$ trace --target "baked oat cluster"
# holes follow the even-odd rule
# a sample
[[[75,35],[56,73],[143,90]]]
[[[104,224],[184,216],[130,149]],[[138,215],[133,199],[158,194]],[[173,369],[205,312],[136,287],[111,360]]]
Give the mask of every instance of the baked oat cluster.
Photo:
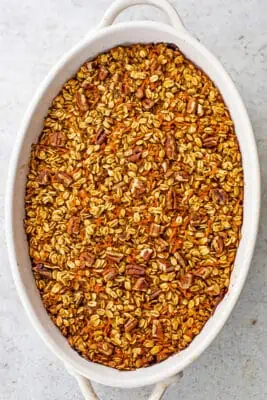
[[[204,326],[227,291],[240,236],[242,222],[243,182],[241,156],[232,120],[219,92],[211,80],[182,54],[176,46],[160,43],[114,48],[83,65],[72,79],[66,82],[48,111],[41,136],[32,149],[25,199],[26,215],[25,224],[34,276],[45,308],[70,345],[88,360],[123,370],[132,370],[159,362],[187,347]]]

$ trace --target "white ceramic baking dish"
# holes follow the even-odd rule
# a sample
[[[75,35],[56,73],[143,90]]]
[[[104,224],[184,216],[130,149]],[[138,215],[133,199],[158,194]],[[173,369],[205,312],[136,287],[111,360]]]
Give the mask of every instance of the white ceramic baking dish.
[[[97,399],[90,384],[90,380],[114,387],[131,388],[157,383],[151,398],[152,400],[160,399],[167,385],[173,381],[173,377],[198,357],[208,346],[220,331],[230,314],[240,294],[248,272],[256,240],[260,206],[260,177],[257,151],[251,125],[243,103],[232,81],[217,59],[185,29],[175,11],[166,0],[119,0],[111,5],[97,29],[91,32],[62,59],[51,71],[39,89],[26,114],[15,145],[9,173],[6,208],[6,228],[8,249],[14,278],[22,302],[34,327],[49,347],[65,364],[71,373],[75,375],[86,399]],[[87,361],[73,350],[50,319],[43,306],[33,278],[27,243],[23,225],[25,185],[31,144],[36,142],[41,131],[44,117],[52,100],[59,91],[66,80],[70,78],[84,62],[100,53],[120,44],[129,44],[138,42],[164,42],[175,43],[188,58],[205,71],[218,87],[231,113],[242,153],[245,185],[244,208],[244,220],[242,230],[242,237],[237,254],[228,293],[217,308],[215,313],[189,347],[181,352],[156,365],[134,371],[123,372]],[[153,5],[165,12],[169,18],[170,26],[162,23],[144,21],[121,23],[113,26],[113,21],[123,9],[136,4],[146,4]]]

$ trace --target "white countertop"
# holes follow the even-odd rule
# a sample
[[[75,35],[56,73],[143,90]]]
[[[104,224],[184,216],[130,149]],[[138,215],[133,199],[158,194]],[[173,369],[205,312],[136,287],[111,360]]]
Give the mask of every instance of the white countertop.
[[[247,283],[236,308],[223,330],[211,346],[196,362],[184,371],[184,376],[178,384],[170,388],[163,399],[170,400],[205,400],[209,399],[224,400],[266,400],[267,396],[267,193],[267,15],[267,2],[263,0],[172,0],[172,4],[177,8],[187,28],[197,36],[222,62],[233,78],[247,106],[255,130],[261,161],[263,181],[263,202],[260,231],[255,254]],[[30,325],[16,293],[9,268],[4,235],[4,200],[6,176],[8,163],[20,121],[37,87],[52,66],[64,52],[71,48],[87,31],[96,25],[111,0],[0,0],[0,7],[0,229],[0,400],[82,400],[77,384],[66,371],[61,363],[47,348]],[[150,389],[126,390],[112,389],[95,385],[102,400],[126,400],[146,399]],[[162,19],[162,14],[148,7],[138,7],[124,13],[120,19]]]

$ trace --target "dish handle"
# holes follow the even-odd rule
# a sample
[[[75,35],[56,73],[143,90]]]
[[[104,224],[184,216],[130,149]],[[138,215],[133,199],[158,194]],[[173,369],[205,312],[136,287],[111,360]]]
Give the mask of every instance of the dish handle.
[[[104,15],[98,27],[101,28],[106,27],[112,25],[117,16],[124,10],[130,7],[137,5],[150,5],[156,7],[162,11],[168,16],[170,24],[176,29],[182,31],[186,31],[182,22],[178,14],[174,8],[170,4],[167,0],[115,0],[107,10]]]
[[[68,367],[67,368],[68,372],[75,377],[79,385],[81,392],[83,395],[85,400],[100,400],[95,391],[90,380],[79,374],[78,374]],[[181,379],[181,371],[180,373],[172,377],[166,379],[156,384],[148,400],[160,400],[169,386],[177,382],[180,377]]]

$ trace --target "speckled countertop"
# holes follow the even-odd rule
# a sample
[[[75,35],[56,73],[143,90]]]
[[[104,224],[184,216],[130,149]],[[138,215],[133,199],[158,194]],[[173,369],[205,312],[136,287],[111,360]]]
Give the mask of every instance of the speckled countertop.
[[[218,337],[206,352],[192,365],[184,371],[184,376],[178,384],[170,388],[165,396],[165,400],[205,400],[209,399],[226,400],[265,400],[267,396],[267,193],[267,6],[266,0],[171,0],[172,4],[178,9],[186,27],[217,55],[233,78],[247,106],[255,130],[261,162],[263,182],[263,203],[260,230],[255,253],[248,279],[240,299],[230,319]],[[16,293],[10,272],[4,234],[4,202],[7,167],[20,121],[37,87],[52,66],[64,52],[70,49],[86,32],[97,24],[111,0],[0,0],[0,258],[1,262],[0,273],[0,400],[83,400],[77,385],[60,362],[46,347],[29,323]],[[107,400],[142,400],[147,398],[151,388],[141,388],[137,390],[121,390],[95,385],[101,398]],[[162,14],[148,7],[138,7],[124,13],[120,19],[163,19]]]

